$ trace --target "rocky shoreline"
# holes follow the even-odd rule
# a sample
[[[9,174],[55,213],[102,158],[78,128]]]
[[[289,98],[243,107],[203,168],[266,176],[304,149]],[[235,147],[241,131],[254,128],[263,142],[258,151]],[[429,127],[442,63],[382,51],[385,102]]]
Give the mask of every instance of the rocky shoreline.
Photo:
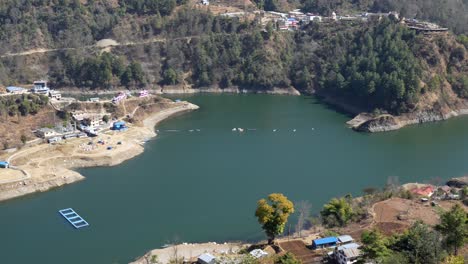
[[[120,140],[125,139],[125,145],[115,148],[111,151],[104,151],[94,154],[69,153],[62,150],[63,146],[54,146],[46,144],[42,144],[21,150],[21,153],[17,153],[12,160],[13,164],[27,172],[32,176],[28,179],[9,182],[9,183],[0,184],[0,201],[2,201],[38,192],[44,192],[48,190],[85,179],[85,177],[74,170],[80,168],[104,166],[115,166],[144,152],[144,148],[141,142],[157,135],[154,128],[158,123],[175,115],[198,109],[199,107],[193,104],[186,102],[173,103],[171,107],[149,115],[143,122],[144,127],[132,127],[126,132],[121,132],[116,140]],[[74,147],[78,144],[79,138],[74,145],[70,142],[65,144]],[[41,155],[45,158],[33,160],[32,156],[36,156],[40,157]]]

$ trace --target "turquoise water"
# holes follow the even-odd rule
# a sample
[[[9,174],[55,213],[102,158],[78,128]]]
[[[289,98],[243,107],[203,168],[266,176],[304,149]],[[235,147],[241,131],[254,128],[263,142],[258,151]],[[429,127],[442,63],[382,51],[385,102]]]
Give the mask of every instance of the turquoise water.
[[[254,240],[264,238],[254,216],[256,201],[272,192],[282,192],[294,201],[309,200],[316,212],[329,198],[350,193],[358,195],[363,188],[371,186],[382,187],[389,176],[398,176],[401,182],[426,181],[434,177],[448,178],[463,175],[468,172],[468,117],[462,117],[443,122],[409,127],[395,132],[375,134],[360,134],[346,128],[345,123],[349,118],[318,103],[314,98],[260,95],[197,95],[185,98],[201,106],[200,110],[179,116],[164,122],[158,128],[161,135],[148,143],[144,154],[115,167],[86,169],[79,171],[87,177],[85,181],[44,193],[32,195],[0,204],[0,241],[1,263],[127,263],[149,250],[167,243],[236,240]],[[58,213],[58,209],[72,207],[90,223],[90,227],[75,231]],[[230,131],[234,127],[257,129],[240,134]],[[166,130],[181,130],[172,133]],[[189,132],[193,128],[201,131]]]

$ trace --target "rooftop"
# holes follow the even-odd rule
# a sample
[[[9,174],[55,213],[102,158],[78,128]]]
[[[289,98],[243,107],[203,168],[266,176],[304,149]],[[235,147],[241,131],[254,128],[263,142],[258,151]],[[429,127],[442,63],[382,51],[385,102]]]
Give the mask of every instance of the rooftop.
[[[354,239],[349,235],[344,235],[337,237],[337,238],[340,243],[346,243],[354,241]]]
[[[348,249],[344,249],[342,250],[344,255],[345,255],[345,257],[349,259],[349,258],[353,258],[358,257],[360,256],[361,252],[358,248],[350,248]]]
[[[351,243],[349,244],[343,245],[338,247],[337,250],[353,249],[359,248],[360,246],[359,244],[355,243]]]
[[[209,263],[216,259],[214,256],[208,253],[205,253],[201,255],[197,258],[200,260],[206,263]]]
[[[328,237],[324,238],[313,240],[313,243],[316,245],[322,245],[326,244],[335,243],[338,241],[336,237]]]

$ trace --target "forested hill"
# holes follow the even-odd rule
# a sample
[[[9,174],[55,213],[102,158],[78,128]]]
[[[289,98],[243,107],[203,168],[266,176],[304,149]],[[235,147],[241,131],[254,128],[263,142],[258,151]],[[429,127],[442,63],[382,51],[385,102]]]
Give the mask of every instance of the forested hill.
[[[201,88],[208,87],[238,87],[243,89],[260,90],[294,87],[302,91],[315,92],[325,96],[343,101],[361,110],[399,114],[420,109],[449,108],[459,103],[462,98],[468,98],[468,38],[463,35],[457,36],[451,33],[419,34],[394,20],[384,19],[378,22],[342,21],[309,24],[294,32],[277,31],[272,23],[262,26],[259,17],[230,18],[213,14],[210,9],[196,7],[186,1],[166,0],[111,1],[45,0],[40,1],[9,0],[0,2],[1,36],[0,85],[30,84],[35,79],[47,78],[53,87],[78,87],[86,89],[177,87]],[[103,48],[94,45],[99,39],[114,38],[116,46]],[[5,54],[30,50],[53,49],[48,52],[41,52],[18,56]]]

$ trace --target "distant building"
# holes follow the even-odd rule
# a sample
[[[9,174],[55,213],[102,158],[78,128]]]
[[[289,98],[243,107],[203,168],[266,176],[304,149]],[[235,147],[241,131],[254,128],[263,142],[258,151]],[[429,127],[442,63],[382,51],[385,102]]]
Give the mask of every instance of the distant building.
[[[209,0],[202,0],[201,3],[203,5],[209,5],[209,3],[210,5]]]
[[[9,162],[4,161],[0,161],[0,168],[9,168]]]
[[[114,122],[113,125],[112,130],[121,131],[127,130],[129,128],[126,125],[126,123],[122,121],[116,121],[118,122]]]
[[[327,238],[322,238],[313,240],[312,243],[312,248],[314,249],[318,249],[323,248],[332,247],[337,245],[338,239],[335,237],[325,237]]]
[[[50,88],[47,85],[47,81],[41,80],[39,81],[35,81],[33,84],[33,93],[37,94],[41,94],[48,95],[49,93]]]
[[[6,88],[7,92],[11,94],[22,94],[27,92],[27,90],[26,89],[21,87],[10,86]]]
[[[48,139],[48,143],[53,144],[53,143],[57,143],[62,141],[62,137],[56,136],[57,137],[53,137]]]
[[[335,261],[339,264],[349,264],[356,263],[361,255],[361,251],[359,249],[359,245],[355,243],[345,245],[335,248],[334,255]]]
[[[40,137],[46,139],[44,138],[49,138],[57,135],[57,132],[55,130],[48,128],[41,128],[36,131],[36,135]]]
[[[432,186],[424,186],[426,187],[416,188],[410,191],[412,192],[412,193],[420,196],[431,197],[433,195],[435,188]]]
[[[255,249],[253,250],[252,250],[249,254],[255,258],[258,259],[265,257],[269,254],[268,253],[261,249]]]
[[[343,236],[339,236],[337,237],[338,241],[338,244],[341,245],[348,244],[354,242],[354,239],[349,235],[341,235]]]
[[[49,93],[49,97],[53,99],[60,100],[61,98],[61,93],[58,93],[60,92],[54,90],[50,90]]]
[[[216,262],[216,258],[212,255],[208,253],[203,253],[205,254],[200,255],[197,262],[200,264],[215,264]]]

